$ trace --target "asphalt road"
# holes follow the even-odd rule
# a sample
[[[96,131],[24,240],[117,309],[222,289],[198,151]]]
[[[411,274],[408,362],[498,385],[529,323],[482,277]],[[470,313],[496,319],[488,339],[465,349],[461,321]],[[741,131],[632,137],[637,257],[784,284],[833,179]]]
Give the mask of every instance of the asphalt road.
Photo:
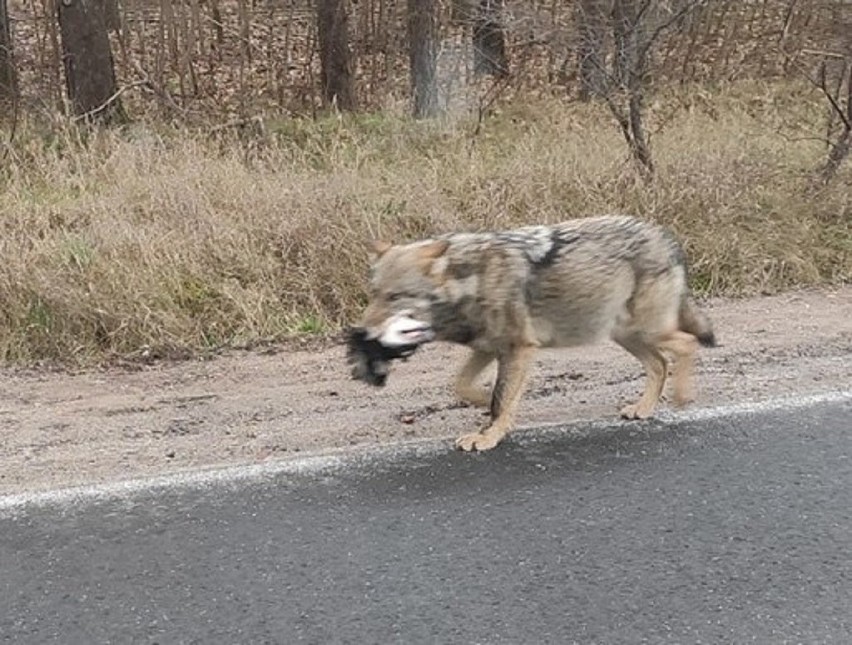
[[[359,457],[270,475],[196,485],[140,488],[129,494],[0,506],[0,642],[19,643],[736,643],[852,643],[852,403],[848,400],[794,409],[764,410],[701,420],[585,427],[518,436],[491,454],[471,455],[444,449],[408,449],[378,458]]]

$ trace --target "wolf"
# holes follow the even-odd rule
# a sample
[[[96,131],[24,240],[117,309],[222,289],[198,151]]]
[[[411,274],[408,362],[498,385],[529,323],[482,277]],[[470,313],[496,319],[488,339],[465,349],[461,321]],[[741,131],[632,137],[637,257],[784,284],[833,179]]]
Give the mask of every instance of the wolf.
[[[693,399],[692,375],[697,347],[716,345],[712,322],[696,305],[688,288],[685,252],[672,233],[666,229],[631,216],[610,215],[569,220],[553,225],[532,225],[506,231],[449,233],[407,244],[374,241],[371,255],[368,305],[353,332],[360,343],[375,342],[374,355],[410,355],[418,346],[437,340],[466,345],[471,351],[455,380],[456,394],[465,402],[490,408],[490,422],[484,429],[461,436],[455,445],[465,451],[494,449],[510,431],[537,349],[591,345],[610,338],[639,360],[647,378],[639,400],[621,409],[621,417],[641,420],[652,416],[667,380],[667,354],[673,358],[673,400],[680,406]],[[497,364],[496,379],[490,392],[474,384],[478,376],[495,360]]]

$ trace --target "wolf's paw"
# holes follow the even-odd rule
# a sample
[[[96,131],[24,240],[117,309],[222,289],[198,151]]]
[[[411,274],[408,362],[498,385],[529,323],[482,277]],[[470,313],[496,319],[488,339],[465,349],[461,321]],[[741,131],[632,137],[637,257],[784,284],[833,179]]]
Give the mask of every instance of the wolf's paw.
[[[695,390],[690,380],[686,379],[681,379],[675,382],[672,393],[673,395],[672,399],[675,406],[682,407],[692,403],[695,399]]]
[[[675,392],[673,398],[673,402],[675,406],[680,407],[684,407],[694,402],[694,395],[691,391],[689,392]]]
[[[463,436],[456,440],[455,444],[457,448],[467,452],[475,450],[480,451],[488,450],[493,448],[500,442],[500,438],[496,436],[483,433],[472,433]]]
[[[622,418],[634,420],[650,418],[653,414],[653,406],[643,406],[642,404],[638,403],[625,406],[621,409],[620,414]]]

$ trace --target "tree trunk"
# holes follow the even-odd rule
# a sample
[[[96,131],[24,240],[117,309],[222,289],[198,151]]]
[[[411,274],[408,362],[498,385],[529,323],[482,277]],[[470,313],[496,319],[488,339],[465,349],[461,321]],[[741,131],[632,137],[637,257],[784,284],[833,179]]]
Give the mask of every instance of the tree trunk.
[[[576,20],[578,27],[578,37],[577,52],[579,67],[579,79],[580,83],[579,96],[580,100],[587,101],[592,98],[602,96],[606,91],[606,78],[604,45],[605,41],[605,12],[603,0],[580,0],[577,4]]]
[[[74,114],[87,120],[105,123],[127,120],[117,92],[115,72],[102,3],[97,0],[59,0],[58,5],[58,15],[62,45],[62,53],[68,97]]]
[[[827,184],[833,179],[844,160],[848,157],[852,148],[852,129],[844,128],[843,132],[832,145],[827,159],[825,163],[819,171],[819,177],[823,184]]]
[[[118,0],[102,0],[102,9],[104,13],[104,21],[106,29],[110,32],[118,32],[121,27],[121,16],[120,14]]]
[[[502,17],[504,0],[480,0],[473,28],[474,66],[474,74],[479,75],[489,75],[497,77],[504,77],[508,75],[508,60]]]
[[[346,0],[318,0],[317,9],[318,33],[321,67],[321,78],[323,97],[326,105],[334,106],[343,111],[351,111],[357,109],[354,88],[352,58],[349,43],[348,15],[346,8]]]
[[[639,23],[637,15],[636,0],[613,0],[612,20],[614,47],[613,77],[618,87],[625,88],[629,85],[633,70],[636,64],[637,42]]]
[[[0,0],[0,103],[7,103],[11,104],[16,101],[18,88],[16,71],[12,51],[12,43],[8,19],[7,4],[6,0]]]
[[[645,132],[643,120],[644,114],[644,90],[640,87],[630,89],[630,95],[628,109],[632,142],[631,149],[633,156],[640,165],[641,169],[649,175],[653,175],[655,170],[651,152]]]
[[[410,69],[413,99],[413,114],[415,118],[426,118],[435,116],[439,113],[436,70],[437,66],[437,0],[408,0],[408,25]]]
[[[619,123],[632,156],[646,176],[650,177],[654,172],[654,165],[650,148],[644,127],[644,99],[650,42],[647,33],[647,12],[648,4],[639,5],[638,0],[614,0],[612,11],[613,40],[615,46],[612,77],[616,87],[616,92],[608,91],[607,100]],[[623,108],[617,106],[619,98],[627,103]]]
[[[833,90],[829,88],[827,77],[827,66],[824,61],[821,66],[818,85],[829,102],[830,109],[827,136],[831,140],[834,121],[839,118],[841,125],[841,131],[830,145],[828,157],[818,173],[818,177],[823,184],[828,184],[834,177],[842,164],[852,151],[852,58],[842,61],[842,68],[837,75],[837,81]],[[852,41],[850,41],[850,53],[852,53]]]

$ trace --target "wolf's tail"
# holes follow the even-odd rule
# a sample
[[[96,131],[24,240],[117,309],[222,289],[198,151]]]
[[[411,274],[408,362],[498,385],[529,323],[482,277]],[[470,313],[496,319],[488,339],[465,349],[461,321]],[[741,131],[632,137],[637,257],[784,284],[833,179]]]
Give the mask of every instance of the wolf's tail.
[[[708,316],[697,307],[692,299],[688,296],[684,296],[681,302],[679,313],[679,325],[681,330],[696,336],[700,344],[706,347],[713,347],[717,345],[712,323]]]

